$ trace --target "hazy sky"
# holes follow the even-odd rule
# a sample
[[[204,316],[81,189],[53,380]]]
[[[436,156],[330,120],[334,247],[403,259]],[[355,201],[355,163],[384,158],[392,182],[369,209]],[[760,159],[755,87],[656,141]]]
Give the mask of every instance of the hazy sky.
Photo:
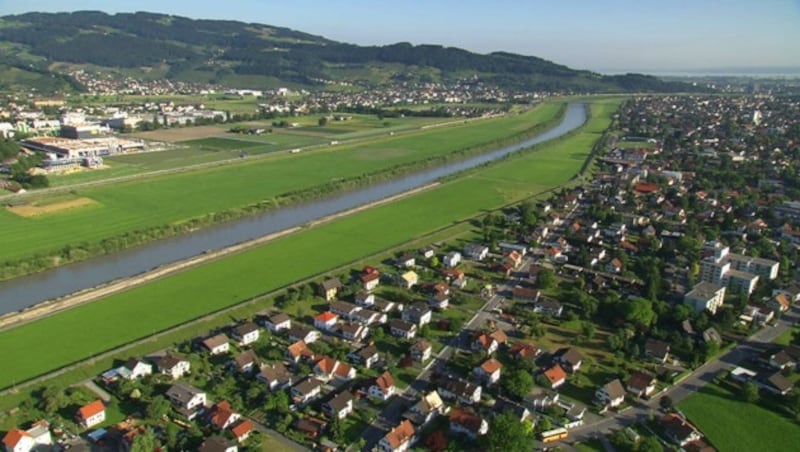
[[[198,18],[229,19],[283,26],[337,40],[365,45],[387,44],[396,42],[431,43],[459,47],[483,53],[500,50],[538,56],[574,67],[596,70],[630,70],[659,72],[706,68],[800,66],[800,0],[664,0],[660,1],[606,0],[482,0],[404,0],[400,1],[334,0],[321,1],[301,0],[138,0],[125,2],[105,0],[0,0],[0,15],[37,11],[100,10],[110,12],[150,11]]]

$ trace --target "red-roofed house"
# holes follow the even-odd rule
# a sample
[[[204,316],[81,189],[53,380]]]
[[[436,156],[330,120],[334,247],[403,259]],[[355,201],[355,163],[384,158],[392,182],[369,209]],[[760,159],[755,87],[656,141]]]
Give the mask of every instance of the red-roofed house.
[[[396,392],[396,387],[392,375],[387,371],[376,378],[368,390],[368,394],[372,397],[385,401],[392,397]]]
[[[642,183],[636,183],[633,188],[634,191],[640,194],[647,194],[657,192],[660,188],[660,186],[656,184]]]
[[[220,430],[224,430],[230,427],[240,419],[241,415],[233,410],[228,401],[222,401],[212,406],[210,410],[208,418],[208,422]]]
[[[385,452],[403,452],[409,449],[416,440],[415,431],[413,426],[410,421],[404,420],[399,425],[392,429],[379,441],[379,448]]]
[[[371,291],[377,287],[379,283],[380,279],[380,273],[376,270],[372,269],[375,271],[365,273],[360,276],[362,287],[365,291]]]
[[[556,364],[556,365],[549,369],[544,372],[544,374],[550,383],[551,389],[555,389],[561,386],[566,382],[567,374],[564,370],[560,365]]]
[[[7,452],[29,452],[34,448],[35,442],[32,436],[25,431],[17,429],[12,429],[3,437],[3,443]]]
[[[467,435],[470,439],[475,440],[479,436],[485,435],[488,432],[489,428],[487,421],[471,411],[460,408],[455,408],[450,416],[450,430],[455,433],[462,433]]]
[[[314,317],[314,327],[328,331],[332,331],[337,323],[339,316],[336,314],[329,311],[326,311]]]
[[[105,421],[106,416],[104,403],[100,400],[97,400],[80,408],[76,416],[78,422],[86,428],[89,428]]]
[[[499,381],[501,374],[502,364],[494,358],[490,358],[482,363],[481,365],[474,368],[473,372],[477,379],[489,385],[495,384]]]
[[[243,420],[238,424],[231,429],[231,431],[236,438],[239,443],[241,443],[245,441],[255,429],[254,425],[248,420]]]

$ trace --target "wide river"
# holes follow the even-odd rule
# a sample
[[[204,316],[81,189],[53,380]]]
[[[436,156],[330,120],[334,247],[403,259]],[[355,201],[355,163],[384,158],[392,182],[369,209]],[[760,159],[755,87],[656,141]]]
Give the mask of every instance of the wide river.
[[[429,184],[441,178],[503,157],[517,151],[561,136],[583,125],[587,118],[586,103],[576,102],[569,104],[562,122],[553,128],[533,138],[473,157],[404,176],[398,179],[369,186],[358,190],[340,193],[329,198],[312,201],[213,226],[188,234],[149,243],[145,245],[0,283],[0,314],[21,310],[39,303],[90,288],[122,278],[133,276],[163,265],[173,263],[208,251],[222,248],[280,231]]]

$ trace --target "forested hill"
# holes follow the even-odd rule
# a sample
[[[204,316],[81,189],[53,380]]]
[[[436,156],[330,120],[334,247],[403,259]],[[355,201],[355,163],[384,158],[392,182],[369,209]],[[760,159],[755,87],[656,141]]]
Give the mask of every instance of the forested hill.
[[[404,81],[412,82],[445,81],[477,75],[480,80],[503,87],[533,90],[621,91],[686,91],[694,89],[688,84],[664,82],[654,77],[640,75],[604,76],[587,71],[576,70],[540,58],[501,52],[478,54],[457,48],[401,43],[385,46],[359,46],[335,42],[321,37],[280,27],[232,21],[202,20],[142,12],[110,15],[100,12],[83,11],[71,13],[31,13],[0,18],[0,63],[20,68],[28,67],[35,73],[61,72],[84,66],[118,70],[130,75],[152,78],[164,77],[174,80],[217,83],[234,87],[256,88],[283,85],[320,87],[331,81],[350,81],[368,86]],[[74,87],[68,80],[58,86]],[[0,74],[0,86],[5,82]]]

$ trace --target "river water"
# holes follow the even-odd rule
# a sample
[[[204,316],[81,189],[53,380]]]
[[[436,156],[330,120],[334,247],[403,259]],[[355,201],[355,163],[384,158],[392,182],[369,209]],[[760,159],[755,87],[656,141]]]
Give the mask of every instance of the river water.
[[[441,178],[503,157],[517,151],[561,136],[581,126],[587,119],[585,103],[575,102],[569,104],[562,122],[553,128],[533,138],[476,156],[359,189],[338,194],[328,198],[311,201],[209,227],[195,232],[150,243],[145,245],[0,283],[0,314],[21,310],[39,303],[90,288],[122,278],[133,276],[160,266],[186,259],[208,251],[222,248],[280,231],[414,189],[432,183]]]

